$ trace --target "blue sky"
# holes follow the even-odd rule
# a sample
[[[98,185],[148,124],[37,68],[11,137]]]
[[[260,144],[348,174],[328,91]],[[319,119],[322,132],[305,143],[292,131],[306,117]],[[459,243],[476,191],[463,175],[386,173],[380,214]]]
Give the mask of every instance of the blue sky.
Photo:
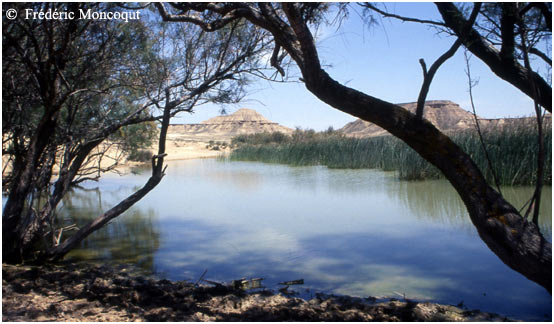
[[[378,18],[379,25],[366,27],[356,13],[352,12],[349,17],[337,31],[337,26],[323,26],[318,43],[320,58],[324,64],[328,64],[327,72],[338,81],[372,96],[395,103],[414,102],[417,98],[422,80],[422,71],[418,61],[422,57],[429,67],[455,40],[443,34],[437,34],[436,30],[425,25]],[[269,119],[292,128],[297,127],[323,130],[330,126],[338,129],[355,118],[326,105],[306,90],[301,83],[275,83],[259,80],[252,85],[253,92],[240,104],[226,107],[229,114],[243,107],[255,109]],[[478,116],[489,118],[528,116],[534,114],[533,102],[513,86],[495,76],[478,58],[474,57],[470,60],[472,77],[480,81],[473,91]],[[463,48],[460,48],[454,57],[441,66],[434,79],[427,100],[450,100],[471,111]],[[439,20],[439,14],[433,3],[388,3],[387,8],[397,14]],[[205,105],[197,108],[194,114],[184,114],[172,120],[172,123],[198,123],[219,114],[219,106]]]

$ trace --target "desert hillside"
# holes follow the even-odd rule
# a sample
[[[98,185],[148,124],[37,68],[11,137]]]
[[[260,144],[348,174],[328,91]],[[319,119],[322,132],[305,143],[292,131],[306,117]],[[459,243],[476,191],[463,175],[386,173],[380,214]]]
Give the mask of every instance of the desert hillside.
[[[232,137],[243,134],[251,134],[265,132],[281,132],[287,134],[292,133],[293,130],[266,119],[264,116],[252,109],[242,108],[232,114],[224,116],[218,116],[207,120],[198,124],[176,124],[170,125],[168,132],[169,138],[175,138],[194,141],[229,141]]]
[[[425,102],[424,117],[440,130],[446,133],[467,130],[474,127],[474,117],[472,113],[465,110],[455,103],[448,100],[434,100]],[[355,137],[370,137],[386,135],[390,133],[375,124],[358,119],[358,120],[349,123],[340,129],[345,135]],[[534,118],[513,118],[485,119],[477,116],[481,127],[485,129],[493,127],[500,127],[517,123],[534,123]],[[398,104],[415,114],[417,103],[414,102],[410,103]],[[551,116],[550,114],[545,117],[547,124],[551,125]]]
[[[228,145],[233,137],[243,134],[251,134],[265,132],[275,132],[277,131],[288,134],[293,132],[292,129],[285,127],[267,119],[262,115],[251,109],[243,108],[230,115],[213,117],[198,124],[173,124],[169,126],[166,147],[166,151],[168,154],[167,160],[177,160],[195,158],[204,158],[213,157],[230,152]],[[154,144],[150,151],[157,152],[157,144]]]

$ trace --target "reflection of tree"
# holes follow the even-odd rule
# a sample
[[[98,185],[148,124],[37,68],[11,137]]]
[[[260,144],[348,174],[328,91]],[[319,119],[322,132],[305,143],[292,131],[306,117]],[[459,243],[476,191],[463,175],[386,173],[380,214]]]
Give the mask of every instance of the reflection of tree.
[[[155,220],[156,214],[153,209],[141,210],[137,206],[128,210],[125,214],[111,222],[103,228],[97,231],[81,242],[78,248],[68,254],[67,258],[71,260],[106,261],[114,261],[120,263],[132,263],[149,272],[154,271],[154,254],[160,246],[160,233],[158,225]],[[107,205],[111,204],[110,198],[102,199],[102,192],[99,188],[83,190],[76,190],[70,193],[64,201],[64,207],[59,211],[65,224],[75,224],[79,227],[91,221],[103,212],[102,204]],[[117,198],[118,192],[109,193],[104,191],[104,197]]]
[[[417,217],[421,219],[444,224],[471,229],[472,225],[470,221],[463,203],[452,187],[445,180],[429,180],[427,181],[414,182],[404,181],[393,181],[387,182],[385,191],[390,198],[398,201]],[[546,187],[543,193],[543,204],[541,205],[539,223],[541,229],[547,234],[552,233],[552,221],[551,217],[552,213],[551,187]],[[533,189],[532,187],[505,187],[502,190],[507,200],[515,206],[523,206]]]
[[[447,224],[458,227],[471,228],[472,226],[463,203],[452,187],[448,182],[440,180],[430,180],[428,181],[415,182],[409,181],[392,181],[388,182],[385,191],[393,201],[399,201],[401,204],[418,218],[437,223]]]

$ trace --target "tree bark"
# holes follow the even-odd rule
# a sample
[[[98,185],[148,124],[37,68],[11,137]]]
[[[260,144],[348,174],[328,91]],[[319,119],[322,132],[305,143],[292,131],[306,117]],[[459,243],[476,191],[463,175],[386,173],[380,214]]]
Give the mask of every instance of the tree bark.
[[[25,205],[32,188],[33,179],[35,176],[36,167],[47,145],[56,125],[56,117],[57,110],[51,109],[47,110],[40,123],[35,137],[31,139],[24,163],[16,172],[14,178],[15,182],[9,194],[3,211],[2,222],[2,244],[3,262],[18,263],[22,261],[23,248],[22,244],[26,229],[22,224],[27,224],[32,220],[23,219]],[[28,213],[26,217],[32,217]]]

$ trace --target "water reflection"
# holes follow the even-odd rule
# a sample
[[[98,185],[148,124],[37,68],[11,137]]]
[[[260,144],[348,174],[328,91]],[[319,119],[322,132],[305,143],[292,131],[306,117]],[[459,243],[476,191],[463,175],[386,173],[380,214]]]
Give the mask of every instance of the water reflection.
[[[216,182],[228,181],[231,182],[242,190],[247,190],[251,191],[256,189],[260,183],[259,174],[254,172],[236,172],[238,173],[221,171],[219,172],[214,172],[209,176],[209,180]]]
[[[92,261],[113,261],[119,263],[130,263],[149,273],[155,271],[154,256],[160,245],[160,239],[159,226],[156,220],[156,213],[153,208],[143,209],[133,207],[126,212],[124,217],[120,217],[113,220],[101,230],[95,232],[82,242],[79,247],[68,254],[67,259],[71,261],[87,260]],[[65,224],[76,224],[79,228],[97,217],[131,192],[134,188],[120,192],[107,192],[108,198],[103,196],[102,190],[97,188],[82,190],[74,190],[65,197],[59,213]]]
[[[545,186],[542,190],[540,211],[539,218],[539,223],[541,230],[547,238],[551,239],[552,233],[552,186]],[[528,202],[532,195],[532,187],[515,186],[517,187],[502,187],[501,189],[503,194],[509,202],[519,210],[523,208]]]
[[[462,300],[469,307],[530,319],[543,319],[542,315],[551,313],[551,297],[546,291],[504,265],[479,238],[461,202],[449,184],[444,181],[404,182],[396,180],[392,174],[369,170],[331,170],[321,167],[295,167],[239,162],[219,162],[212,160],[170,161],[167,175],[159,186],[127,213],[83,243],[80,250],[73,252],[72,257],[115,260],[121,262],[137,262],[147,269],[173,280],[195,280],[208,268],[207,279],[226,281],[243,277],[264,277],[266,286],[273,287],[283,280],[306,279],[304,287],[317,291],[363,296],[395,296],[400,293],[410,297],[457,304]],[[96,216],[101,208],[108,208],[127,195],[148,177],[147,172],[122,177],[108,177],[101,180],[99,189],[89,192],[77,192],[64,204],[66,214],[87,219]],[[551,215],[551,197],[545,197],[545,215]],[[541,218],[542,228],[551,232],[551,219]],[[528,196],[524,188],[516,188],[513,197]]]
[[[394,180],[387,181],[385,190],[391,199],[397,201],[405,207],[407,211],[420,219],[433,223],[454,226],[461,229],[475,231],[474,227],[469,218],[464,204],[454,189],[447,181],[441,180],[413,181],[413,182]],[[552,187],[548,186],[543,188],[540,212],[539,223],[542,232],[547,238],[551,238],[552,232]],[[533,187],[516,186],[518,187],[502,187],[501,189],[504,196],[513,206],[519,209],[528,201],[533,192]]]

